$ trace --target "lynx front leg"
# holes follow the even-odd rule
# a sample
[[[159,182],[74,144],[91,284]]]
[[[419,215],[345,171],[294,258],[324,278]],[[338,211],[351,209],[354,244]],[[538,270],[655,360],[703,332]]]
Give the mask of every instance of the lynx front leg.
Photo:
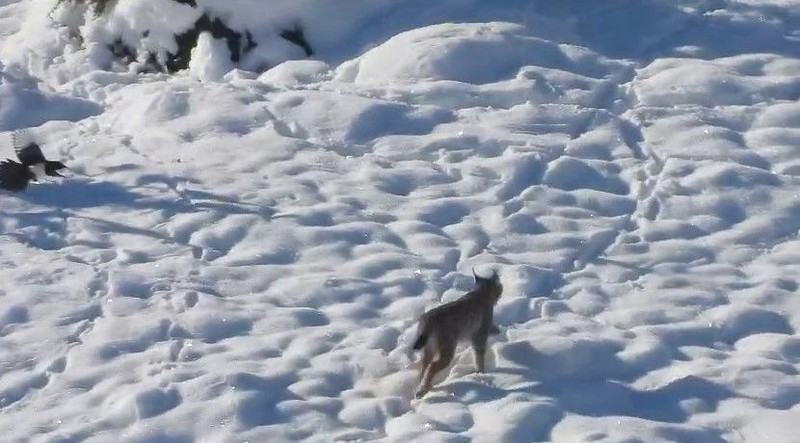
[[[482,334],[478,334],[472,338],[472,344],[474,355],[475,360],[476,372],[483,373],[485,369],[485,361],[486,345],[488,337]]]

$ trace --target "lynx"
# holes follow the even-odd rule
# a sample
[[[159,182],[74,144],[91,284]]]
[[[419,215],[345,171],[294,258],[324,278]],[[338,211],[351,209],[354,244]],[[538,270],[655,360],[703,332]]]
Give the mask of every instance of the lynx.
[[[475,286],[472,290],[460,298],[432,309],[421,316],[418,327],[418,337],[412,347],[416,350],[423,349],[419,375],[420,383],[415,395],[416,398],[421,398],[430,390],[432,381],[436,374],[450,365],[458,342],[469,340],[473,348],[477,372],[483,372],[488,335],[500,333],[499,329],[493,323],[493,309],[502,294],[503,289],[496,270],[490,278],[479,277],[474,270]]]

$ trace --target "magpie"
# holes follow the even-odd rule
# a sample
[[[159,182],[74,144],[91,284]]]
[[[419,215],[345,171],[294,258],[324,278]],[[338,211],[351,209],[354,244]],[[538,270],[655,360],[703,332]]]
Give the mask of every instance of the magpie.
[[[21,191],[26,189],[30,181],[38,182],[37,172],[43,171],[46,176],[63,177],[58,171],[67,168],[62,162],[47,160],[44,156],[39,145],[35,142],[26,140],[29,135],[24,131],[15,131],[12,137],[15,152],[20,163],[9,159],[0,162],[0,188],[13,191]]]

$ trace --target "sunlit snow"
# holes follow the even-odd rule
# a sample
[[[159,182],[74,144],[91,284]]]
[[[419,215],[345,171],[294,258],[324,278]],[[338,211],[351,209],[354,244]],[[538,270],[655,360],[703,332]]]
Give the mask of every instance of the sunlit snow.
[[[373,0],[197,0],[197,7],[168,0],[122,0],[100,16],[50,0],[0,0],[0,158],[14,158],[10,133],[27,127],[49,157],[65,161],[75,177],[37,184],[22,193],[0,191],[0,441],[221,442],[345,441],[512,442],[551,441],[797,442],[800,417],[800,297],[800,6],[793,1]],[[491,340],[486,374],[474,374],[472,352],[460,348],[453,366],[425,398],[412,401],[417,379],[411,347],[420,313],[471,289],[473,267],[479,272],[499,271],[505,290],[494,315],[503,332]],[[115,61],[107,47],[117,38],[139,51],[165,49],[204,12],[252,33],[259,45],[233,64],[223,41],[201,33],[187,69],[174,74],[143,72],[144,59],[127,66]],[[314,55],[279,37],[280,29],[302,24]]]

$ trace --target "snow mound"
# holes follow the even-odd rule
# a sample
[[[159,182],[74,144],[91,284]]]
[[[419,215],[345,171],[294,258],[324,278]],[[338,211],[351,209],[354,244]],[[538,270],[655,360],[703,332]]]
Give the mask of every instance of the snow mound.
[[[359,84],[448,80],[471,84],[486,84],[514,78],[522,66],[533,65],[548,68],[558,68],[584,75],[599,77],[606,72],[602,62],[592,57],[588,51],[577,46],[561,45],[526,35],[525,27],[511,23],[448,23],[411,30],[395,36],[351,62],[343,64],[338,73],[337,79]]]
[[[0,70],[0,124],[0,131],[12,131],[29,127],[39,126],[49,121],[58,120],[79,121],[102,112],[102,106],[89,100],[41,91],[31,82],[21,81]]]

